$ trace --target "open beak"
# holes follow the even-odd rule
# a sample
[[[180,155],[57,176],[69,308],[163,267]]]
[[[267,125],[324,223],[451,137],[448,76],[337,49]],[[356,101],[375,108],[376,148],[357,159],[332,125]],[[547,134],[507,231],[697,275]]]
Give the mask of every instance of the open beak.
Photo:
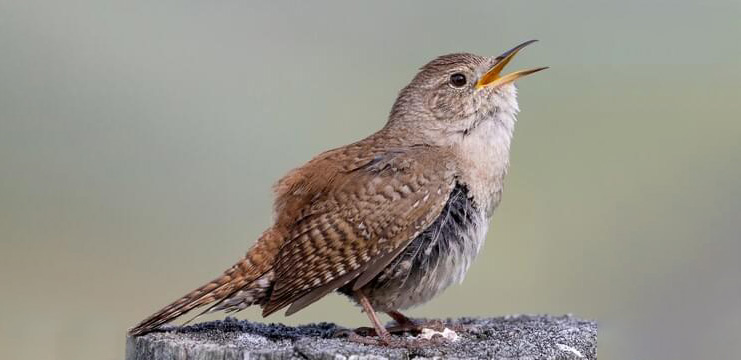
[[[519,51],[525,47],[537,41],[538,40],[531,40],[523,43],[504,53],[496,58],[497,62],[490,70],[479,79],[475,86],[477,90],[487,87],[494,87],[513,82],[514,81],[520,78],[548,68],[549,67],[542,67],[517,71],[501,76],[499,75],[504,68]]]

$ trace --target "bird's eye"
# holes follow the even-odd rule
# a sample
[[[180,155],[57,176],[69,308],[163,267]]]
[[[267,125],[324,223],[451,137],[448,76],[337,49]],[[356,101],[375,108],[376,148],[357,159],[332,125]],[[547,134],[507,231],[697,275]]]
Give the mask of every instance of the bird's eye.
[[[450,76],[450,83],[453,87],[460,88],[466,85],[467,81],[466,76],[460,73],[456,73]]]

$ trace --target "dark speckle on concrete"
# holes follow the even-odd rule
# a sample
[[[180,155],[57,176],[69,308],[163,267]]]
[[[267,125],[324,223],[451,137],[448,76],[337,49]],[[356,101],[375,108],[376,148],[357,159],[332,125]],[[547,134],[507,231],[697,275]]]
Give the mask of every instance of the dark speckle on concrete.
[[[520,315],[494,318],[470,318],[450,319],[446,321],[447,326],[455,329],[461,339],[454,342],[445,340],[428,346],[394,348],[359,344],[333,335],[338,331],[345,329],[330,323],[311,324],[294,327],[278,324],[263,324],[230,318],[183,327],[170,327],[162,331],[127,339],[126,360],[240,359],[340,359],[344,358],[367,359],[477,358],[504,359],[596,359],[597,326],[595,322],[582,320],[571,316],[538,316]]]

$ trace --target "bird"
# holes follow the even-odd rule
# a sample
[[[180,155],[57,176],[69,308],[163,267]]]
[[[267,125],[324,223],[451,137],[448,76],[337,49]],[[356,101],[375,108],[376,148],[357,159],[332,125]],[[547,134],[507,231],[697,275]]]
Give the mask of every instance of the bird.
[[[290,171],[274,185],[273,223],[239,261],[213,280],[190,292],[143,320],[129,331],[131,336],[144,335],[194,309],[202,310],[199,315],[216,311],[235,312],[257,305],[265,317],[287,307],[286,315],[291,315],[333,292],[344,294],[362,308],[369,318],[376,336],[385,343],[391,341],[391,332],[380,322],[377,312],[384,312],[396,321],[398,327],[407,330],[417,325],[400,311],[428,302],[453,284],[462,282],[486,238],[489,221],[501,200],[505,175],[508,171],[510,147],[518,112],[516,80],[549,67],[539,67],[502,74],[504,68],[520,50],[536,41],[531,39],[495,57],[456,53],[440,56],[423,66],[409,84],[400,90],[383,128],[361,140],[321,153],[302,166]]]

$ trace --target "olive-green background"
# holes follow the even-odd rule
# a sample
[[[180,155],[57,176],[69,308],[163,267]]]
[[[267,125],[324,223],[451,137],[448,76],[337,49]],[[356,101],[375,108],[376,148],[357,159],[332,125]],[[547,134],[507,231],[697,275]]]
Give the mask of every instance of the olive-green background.
[[[246,1],[0,1],[0,359],[121,359],[126,329],[167,302],[213,277],[240,257],[271,220],[270,185],[283,174],[321,151],[357,140],[382,126],[396,94],[425,62],[440,54],[463,50],[493,56],[526,39],[542,40],[521,53],[509,68],[549,65],[551,69],[520,81],[521,114],[512,149],[512,163],[502,205],[495,214],[487,242],[464,283],[409,313],[415,316],[501,315],[519,313],[570,313],[599,321],[599,355],[606,359],[688,359],[737,357],[741,328],[741,94],[741,3],[737,0],[689,1],[629,1],[343,2],[276,2],[261,5]],[[295,324],[329,320],[348,326],[367,325],[366,317],[341,296],[332,295],[290,318],[275,315],[267,320]],[[238,317],[259,320],[259,310],[248,309]]]

